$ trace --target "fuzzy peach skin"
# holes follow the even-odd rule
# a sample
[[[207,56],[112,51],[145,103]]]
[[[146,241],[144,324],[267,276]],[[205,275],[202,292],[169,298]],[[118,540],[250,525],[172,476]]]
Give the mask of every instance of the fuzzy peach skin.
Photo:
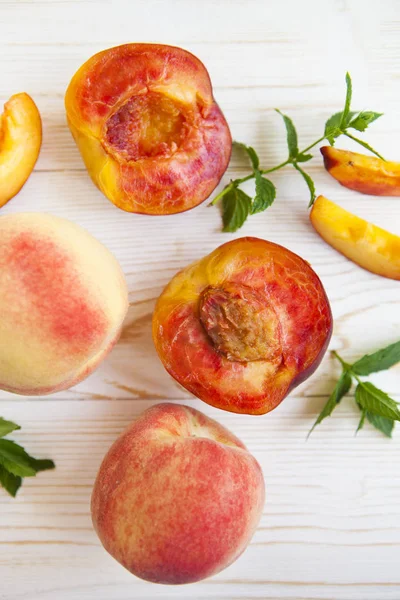
[[[314,228],[326,242],[349,259],[370,272],[392,279],[400,280],[400,237],[366,221],[349,212],[322,196],[318,196],[310,213],[310,219]]]
[[[127,286],[119,264],[110,252],[87,232],[70,221],[49,215],[36,213],[20,213],[0,217],[0,389],[27,395],[44,395],[70,387],[88,376],[112,348],[118,337],[128,306]]]
[[[0,207],[4,205],[20,191],[31,173],[38,158],[41,146],[42,136],[41,116],[32,98],[27,93],[20,93],[12,96],[4,106],[4,112],[0,116]]]
[[[207,256],[183,270],[172,279],[159,298],[153,315],[153,338],[158,353],[167,371],[184,387],[199,398],[216,407],[233,412],[253,414],[264,414],[275,408],[293,388],[313,373],[319,364],[327,348],[332,330],[332,317],[328,300],[320,280],[307,262],[284,247],[261,239],[247,237],[228,242]]]
[[[194,207],[206,199],[216,187],[228,165],[232,145],[230,131],[223,115],[213,97],[211,82],[206,68],[195,56],[180,48],[165,45],[137,43],[114,47],[94,55],[74,75],[66,92],[65,101],[68,123],[92,180],[108,199],[121,209],[129,212],[159,215],[178,213]]]
[[[261,467],[239,439],[215,421],[195,409],[180,405],[160,404],[143,412],[115,442],[104,458],[94,485],[91,506],[94,527],[104,547],[114,558],[135,575],[151,582],[170,584],[192,583],[215,574],[230,565],[245,550],[259,522],[264,504],[264,482]]]
[[[320,148],[323,156],[326,170],[342,185],[348,188],[365,194],[381,196],[400,196],[400,163],[386,161],[379,158],[365,155],[335,148],[330,146]]]

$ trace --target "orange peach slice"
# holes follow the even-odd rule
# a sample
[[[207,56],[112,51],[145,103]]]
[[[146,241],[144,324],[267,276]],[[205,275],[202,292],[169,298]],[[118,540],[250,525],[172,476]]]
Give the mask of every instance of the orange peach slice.
[[[11,97],[4,107],[4,111],[0,118],[0,207],[4,205],[19,192],[27,180],[33,169],[39,155],[42,138],[42,130],[40,114],[32,98],[27,93],[19,93]]]
[[[374,157],[339,149],[329,146],[321,147],[321,152],[324,158],[324,164],[327,171],[342,185],[348,188],[365,194],[381,196],[400,196],[400,163],[385,161],[379,158]]]
[[[371,272],[391,279],[400,280],[400,237],[393,234],[354,215],[322,196],[318,196],[312,208],[310,218],[313,227],[326,242],[358,265]]]
[[[65,101],[68,123],[92,180],[108,199],[121,209],[129,212],[158,215],[173,214],[191,209],[206,199],[218,184],[228,165],[231,152],[231,135],[225,119],[214,99],[208,72],[199,59],[183,49],[165,45],[139,43],[120,46],[103,51],[90,58],[74,75],[66,92]]]

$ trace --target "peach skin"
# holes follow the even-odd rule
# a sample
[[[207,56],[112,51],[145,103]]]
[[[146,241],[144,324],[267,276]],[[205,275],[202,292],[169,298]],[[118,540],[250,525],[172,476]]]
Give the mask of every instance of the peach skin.
[[[228,165],[231,152],[231,135],[224,117],[213,97],[211,82],[206,68],[195,56],[182,49],[165,45],[137,43],[111,48],[93,56],[74,75],[66,92],[65,101],[68,123],[92,180],[108,199],[121,209],[129,212],[159,215],[178,213],[192,208],[205,200],[216,187]]]
[[[0,217],[0,389],[27,395],[44,395],[71,387],[91,373],[112,348],[119,336],[120,329],[128,307],[127,289],[123,274],[115,258],[103,245],[78,226],[64,219],[37,213],[20,213]]]
[[[314,228],[326,242],[349,259],[370,272],[392,279],[400,280],[400,237],[393,234],[354,215],[322,196],[318,196],[310,213],[310,219]]]
[[[275,408],[293,388],[313,373],[321,361],[329,342],[332,329],[332,316],[328,300],[320,280],[307,262],[284,247],[261,239],[247,237],[228,242],[204,258],[186,268],[174,277],[158,299],[153,318],[153,338],[158,353],[167,371],[190,392],[212,406],[237,413],[264,414]]]
[[[91,505],[93,525],[105,549],[130,572],[141,578],[155,583],[170,584],[192,583],[216,574],[237,559],[251,540],[262,514],[265,496],[263,475],[260,466],[241,441],[215,421],[195,409],[176,404],[159,404],[143,412],[115,442],[106,455],[100,467],[93,489]]]
[[[40,114],[32,98],[27,93],[20,93],[12,96],[4,106],[4,111],[0,118],[0,207],[4,205],[19,192],[32,172],[40,152],[42,137],[42,130]]]
[[[339,149],[329,146],[321,147],[321,152],[323,156],[325,168],[341,185],[364,194],[382,196],[400,196],[400,163],[386,161],[382,159],[374,157]]]

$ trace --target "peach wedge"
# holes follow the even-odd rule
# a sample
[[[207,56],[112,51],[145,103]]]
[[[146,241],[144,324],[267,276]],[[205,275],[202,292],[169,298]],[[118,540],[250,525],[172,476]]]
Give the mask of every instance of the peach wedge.
[[[20,93],[12,96],[4,106],[4,111],[0,118],[0,207],[4,205],[18,193],[26,182],[32,171],[39,155],[42,138],[42,130],[40,114],[32,98],[27,93]]]
[[[313,227],[326,242],[358,265],[371,272],[391,279],[400,280],[400,237],[389,232],[358,217],[340,207],[323,196],[319,196],[312,207],[310,218]]]
[[[400,196],[400,163],[386,161],[382,159],[374,157],[339,149],[329,146],[321,147],[321,152],[323,156],[325,168],[341,185],[364,194],[382,196]]]

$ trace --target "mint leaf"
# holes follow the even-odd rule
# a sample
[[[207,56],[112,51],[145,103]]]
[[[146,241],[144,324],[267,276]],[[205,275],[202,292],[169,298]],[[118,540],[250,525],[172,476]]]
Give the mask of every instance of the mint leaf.
[[[311,207],[313,204],[316,198],[315,187],[314,183],[311,177],[302,169],[299,166],[296,162],[293,162],[293,165],[297,171],[301,174],[307,185],[310,192],[310,198],[309,205],[307,206]]]
[[[364,356],[353,364],[351,370],[358,375],[365,376],[379,371],[386,370],[400,362],[400,340],[372,354]]]
[[[329,141],[330,145],[334,146],[335,139],[344,133],[341,127],[341,123],[343,116],[343,111],[334,114],[326,121],[324,133],[325,138]],[[355,111],[350,111],[346,119],[351,120],[355,115],[359,114]]]
[[[289,159],[295,159],[299,152],[298,148],[298,144],[297,133],[294,125],[292,121],[288,116],[283,114],[279,109],[275,109],[282,117],[284,121],[286,129],[287,135],[287,142],[289,153]]]
[[[347,72],[345,77],[346,81],[346,96],[345,105],[340,123],[340,129],[345,129],[348,124],[348,120],[350,112],[350,108],[352,96],[352,83],[351,78],[348,72]]]
[[[333,114],[326,122],[324,133],[325,137],[333,147],[335,138],[339,136],[342,132],[340,128],[340,124],[342,119],[343,111]]]
[[[0,485],[13,497],[15,497],[22,483],[22,478],[14,475],[10,473],[0,464]]]
[[[365,421],[367,411],[364,409],[360,408],[360,409],[362,412],[361,416],[356,432],[356,434],[363,428]]]
[[[0,418],[0,437],[4,437],[5,436],[13,431],[21,429],[20,428],[20,426],[11,421],[7,421],[1,417]]]
[[[235,232],[242,226],[251,212],[252,202],[251,198],[241,190],[235,186],[227,193],[223,197],[223,232]]]
[[[244,144],[244,143],[233,141],[233,145],[236,147],[245,151],[250,159],[252,166],[254,170],[258,169],[259,165],[259,158],[255,150],[251,147]]]
[[[50,470],[55,468],[55,464],[52,460],[48,459],[36,459],[29,456],[29,461],[32,467],[35,469],[36,473],[47,470]]]
[[[343,371],[333,391],[326,404],[322,410],[309,433],[309,436],[316,426],[323,421],[326,417],[330,416],[333,411],[350,389],[352,384],[352,380],[350,375],[347,371]]]
[[[296,161],[299,162],[306,162],[312,159],[314,155],[310,154],[299,153],[296,158]]]
[[[357,138],[351,134],[350,135],[347,131],[343,133],[349,138],[356,142],[374,154],[379,158],[383,160],[385,160],[382,156],[367,143],[364,141]]]
[[[398,408],[397,403],[381,390],[377,388],[370,382],[359,382],[355,394],[356,401],[362,409],[365,409],[376,415],[394,420],[400,420],[400,411]]]
[[[212,206],[218,203],[221,198],[230,192],[233,188],[234,187],[240,184],[240,179],[235,179],[237,180],[231,180],[231,182],[224,187],[221,192],[218,193],[208,205],[208,206]]]
[[[26,477],[35,476],[36,472],[30,463],[29,456],[21,446],[10,440],[0,439],[0,463],[4,468],[15,476]]]
[[[347,127],[355,129],[361,132],[365,131],[369,125],[383,115],[383,113],[379,113],[371,111],[362,111],[352,120],[348,123]]]
[[[392,432],[394,428],[394,421],[391,419],[377,415],[366,410],[366,416],[371,425],[373,425],[377,429],[382,432],[385,436],[391,438],[392,436]]]
[[[255,183],[256,195],[253,201],[251,209],[251,214],[254,214],[265,211],[274,202],[276,195],[276,189],[273,183],[268,179],[262,176],[261,172],[257,169],[255,172]]]

